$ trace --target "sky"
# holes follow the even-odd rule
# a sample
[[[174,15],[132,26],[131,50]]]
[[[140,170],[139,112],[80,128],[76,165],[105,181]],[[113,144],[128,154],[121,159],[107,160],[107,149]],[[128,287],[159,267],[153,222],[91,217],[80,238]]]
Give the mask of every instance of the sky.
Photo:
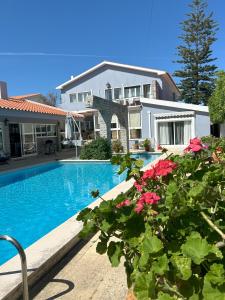
[[[61,0],[0,0],[0,80],[7,82],[9,95],[17,95],[33,93],[43,93],[54,92],[56,86],[70,79],[70,75],[76,75],[105,60],[164,70],[172,73],[179,67],[174,61],[176,57],[176,48],[180,43],[178,37],[181,33],[180,22],[185,19],[185,15],[189,10],[188,5],[191,0]],[[213,48],[213,55],[218,58],[216,62],[219,69],[225,69],[225,0],[208,0],[208,10],[214,12],[214,18],[218,23],[220,28],[216,35],[218,39]]]

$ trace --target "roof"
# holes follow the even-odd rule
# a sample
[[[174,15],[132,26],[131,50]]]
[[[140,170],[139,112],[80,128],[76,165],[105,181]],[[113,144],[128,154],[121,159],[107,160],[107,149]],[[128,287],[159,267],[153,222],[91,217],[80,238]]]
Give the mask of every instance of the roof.
[[[126,64],[122,64],[108,61],[104,61],[99,64],[98,64],[82,73],[74,77],[60,85],[55,88],[58,89],[62,89],[66,86],[89,74],[94,71],[104,66],[112,66],[124,68],[134,70],[147,72],[151,73],[155,73],[160,76],[161,75],[166,75],[174,85],[178,91],[179,91],[175,83],[170,75],[166,71],[154,69],[143,67],[135,66]]]
[[[194,111],[204,112],[209,113],[208,106],[204,106],[200,105],[191,104],[180,102],[171,101],[154,99],[141,98],[141,103],[145,103],[145,104],[161,106],[168,107],[177,108]]]
[[[11,99],[0,99],[0,109],[6,109],[13,110],[30,112],[44,114],[55,115],[62,116],[66,116],[67,112],[59,108],[58,108],[44,104],[35,102],[30,100],[22,99],[15,99],[9,98]],[[80,114],[76,113],[73,115],[78,118],[82,118],[84,117]]]
[[[28,94],[15,96],[11,96],[8,98],[17,99],[25,99],[36,96],[40,96],[42,94],[38,93],[34,93],[32,94]]]

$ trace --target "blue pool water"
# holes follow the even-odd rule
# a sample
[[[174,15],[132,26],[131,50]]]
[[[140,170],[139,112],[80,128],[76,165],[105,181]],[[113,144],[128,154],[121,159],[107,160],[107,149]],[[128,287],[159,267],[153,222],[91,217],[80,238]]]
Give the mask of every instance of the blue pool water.
[[[96,163],[68,163],[55,162],[47,164],[8,173],[0,176],[0,234],[6,234],[14,237],[26,248],[79,211],[94,201],[90,194],[91,191],[98,189],[103,194],[124,180],[125,175],[117,175],[117,167],[106,162]],[[17,253],[12,246],[3,241],[0,241],[0,264],[12,257]],[[146,164],[155,159],[157,155],[148,155],[145,157],[142,156]]]

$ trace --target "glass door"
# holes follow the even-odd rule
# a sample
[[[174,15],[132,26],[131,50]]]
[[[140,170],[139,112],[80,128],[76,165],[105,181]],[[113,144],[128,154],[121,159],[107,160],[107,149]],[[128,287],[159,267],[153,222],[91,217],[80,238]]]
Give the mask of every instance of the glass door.
[[[36,154],[37,152],[37,148],[35,130],[34,125],[29,123],[25,124],[26,123],[22,124],[22,131],[23,149],[23,155],[29,155]]]
[[[9,128],[10,144],[11,157],[17,158],[15,157],[20,157],[22,156],[21,141],[20,124],[9,124]]]

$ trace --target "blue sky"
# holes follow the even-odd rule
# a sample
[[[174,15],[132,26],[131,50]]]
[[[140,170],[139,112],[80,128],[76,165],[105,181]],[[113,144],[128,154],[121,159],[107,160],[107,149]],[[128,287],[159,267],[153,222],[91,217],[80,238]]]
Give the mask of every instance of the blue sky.
[[[69,79],[70,75],[75,75],[104,60],[109,60],[118,62],[143,66],[165,70],[172,73],[177,67],[173,62],[176,58],[176,47],[179,43],[178,37],[181,32],[179,22],[183,20],[188,8],[189,0],[60,0],[6,0],[1,2],[1,12],[0,25],[1,31],[0,54],[0,79],[8,82],[9,95],[16,95],[36,92],[47,93],[54,90],[57,85]],[[218,39],[214,46],[214,55],[218,57],[217,64],[220,69],[225,69],[225,16],[225,0],[209,0],[209,10],[214,11],[214,17],[219,24],[220,29],[217,35]]]

